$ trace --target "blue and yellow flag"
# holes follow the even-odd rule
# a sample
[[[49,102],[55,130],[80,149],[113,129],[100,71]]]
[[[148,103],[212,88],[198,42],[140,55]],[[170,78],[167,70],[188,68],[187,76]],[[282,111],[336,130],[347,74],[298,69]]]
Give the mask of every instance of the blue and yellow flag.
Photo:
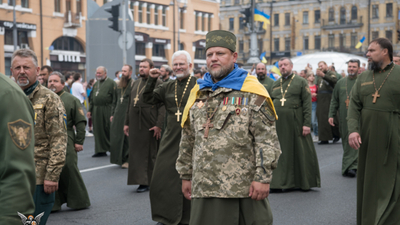
[[[65,114],[63,114],[64,125],[66,130],[67,130],[67,115]]]
[[[272,68],[271,70],[272,72],[281,76],[280,70],[279,69],[279,65],[277,61]]]
[[[270,16],[267,14],[255,8],[254,11],[254,21],[264,22],[263,23],[263,27],[266,31],[267,29],[267,24],[270,24]]]
[[[359,49],[362,45],[365,40],[365,36],[364,36],[360,39],[359,43],[354,47],[357,49]]]
[[[265,64],[267,63],[266,57],[265,59],[266,52],[262,52],[264,53],[261,53],[260,58],[261,62]]]

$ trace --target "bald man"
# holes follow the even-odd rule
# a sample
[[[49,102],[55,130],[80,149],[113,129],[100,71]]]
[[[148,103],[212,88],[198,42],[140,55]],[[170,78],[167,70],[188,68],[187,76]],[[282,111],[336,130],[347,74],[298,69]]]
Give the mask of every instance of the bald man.
[[[271,93],[272,89],[271,89],[274,82],[275,81],[267,76],[267,72],[266,67],[264,63],[258,63],[256,67],[256,71],[257,77],[260,83],[267,89],[268,93]]]

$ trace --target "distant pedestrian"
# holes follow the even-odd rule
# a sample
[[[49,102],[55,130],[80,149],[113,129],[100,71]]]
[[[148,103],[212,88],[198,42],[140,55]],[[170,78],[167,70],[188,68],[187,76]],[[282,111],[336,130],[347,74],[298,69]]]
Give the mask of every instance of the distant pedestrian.
[[[317,98],[318,86],[314,83],[315,77],[311,70],[307,75],[308,86],[309,86],[311,92],[312,106],[312,118],[311,122],[312,128],[312,132],[314,136],[313,138],[313,142],[318,142],[318,124],[316,112],[317,106]]]

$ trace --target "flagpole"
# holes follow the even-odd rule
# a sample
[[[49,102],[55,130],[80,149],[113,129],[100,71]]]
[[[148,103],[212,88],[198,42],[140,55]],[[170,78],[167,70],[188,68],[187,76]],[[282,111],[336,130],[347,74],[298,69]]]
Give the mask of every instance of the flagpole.
[[[250,33],[251,31],[250,38],[250,56],[248,60],[247,59],[247,64],[252,64],[259,63],[260,61],[258,57],[257,37],[256,29],[255,24],[254,18],[255,6],[255,0],[251,0],[251,10],[252,10],[250,22]]]

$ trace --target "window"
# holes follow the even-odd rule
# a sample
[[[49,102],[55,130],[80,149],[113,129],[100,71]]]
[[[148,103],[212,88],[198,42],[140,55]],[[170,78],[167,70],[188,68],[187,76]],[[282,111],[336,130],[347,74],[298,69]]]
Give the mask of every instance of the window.
[[[184,29],[184,25],[185,15],[183,14],[185,14],[183,9],[180,9],[180,29]]]
[[[138,9],[138,19],[139,21],[137,22],[142,23],[143,23],[143,3],[140,3]]]
[[[195,59],[206,59],[206,53],[205,48],[196,48],[195,55]]]
[[[386,6],[386,17],[393,17],[393,3],[387,3]]]
[[[184,45],[185,44],[181,43],[179,45],[179,50],[184,50]]]
[[[335,39],[334,34],[329,34],[328,37],[328,46],[329,48],[333,48],[334,47],[334,43]]]
[[[346,24],[346,11],[345,7],[341,7],[340,12],[340,24]]]
[[[261,30],[259,31],[263,30],[263,26],[264,22],[258,22],[258,29],[256,30]]]
[[[28,32],[26,31],[19,31],[21,30],[17,31],[17,44],[19,47],[22,43],[26,44],[30,43],[28,41]],[[5,29],[4,38],[4,44],[7,45],[13,45],[13,30],[11,29]]]
[[[27,0],[21,0],[21,7],[24,8],[29,8],[29,1]]]
[[[285,40],[285,51],[290,51],[291,39],[290,37],[286,37]]]
[[[6,57],[5,60],[5,75],[11,75],[11,69],[10,71],[11,65],[11,59],[10,57]]]
[[[263,39],[261,38],[262,39],[258,39],[258,47],[260,54],[263,50]]]
[[[147,10],[146,15],[147,15],[146,22],[148,24],[150,24],[150,4],[149,6],[148,4],[147,8],[146,12]]]
[[[60,7],[60,0],[55,0],[54,3],[55,8],[54,9],[55,12],[61,12]]]
[[[162,25],[165,26],[166,26],[166,7],[163,7],[162,10]]]
[[[274,14],[274,26],[279,26],[279,14]]]
[[[285,26],[290,26],[290,13],[285,13]]]
[[[372,18],[379,18],[379,5],[377,4],[373,5],[372,6]]]
[[[234,3],[235,5],[239,5],[240,4],[240,0],[235,0]]]
[[[308,50],[309,48],[309,40],[308,36],[305,36],[304,39],[304,50]]]
[[[240,40],[239,43],[239,52],[242,53],[243,53],[244,49],[244,45],[243,40]]]
[[[82,45],[75,39],[76,38],[63,36],[64,37],[57,38],[52,44],[52,45],[54,48],[54,50],[73,51],[84,52]]]
[[[159,16],[158,9],[157,5],[154,9],[154,24],[157,25],[158,25],[158,20]],[[181,19],[182,22],[182,17],[180,17]]]
[[[211,28],[212,23],[211,22],[212,18],[212,14],[209,14],[208,21],[208,31],[209,31],[213,30]]]
[[[229,18],[229,30],[234,30],[234,18]],[[198,30],[197,28],[196,30]]]
[[[308,11],[304,11],[306,12],[303,12],[303,24],[308,24],[309,23],[308,16]]]
[[[379,31],[373,31],[372,34],[372,40],[373,40],[379,37]]]
[[[279,38],[274,38],[274,50],[275,52],[279,52]]]
[[[145,55],[145,43],[143,42],[136,42],[135,45],[135,51],[136,53],[134,54],[139,55]]]
[[[244,17],[240,17],[239,20],[239,28],[240,30],[244,29],[244,24],[245,26],[244,21],[245,18]]]
[[[202,31],[205,31],[206,18],[206,14],[203,14],[202,19]]]
[[[353,20],[357,20],[357,6],[352,6],[351,13],[351,19]]]
[[[81,13],[82,11],[82,9],[81,0],[76,0],[76,11],[77,13]]]
[[[154,56],[165,57],[164,44],[153,44],[152,55]]]
[[[391,42],[392,42],[392,37],[393,36],[392,32],[393,34],[392,30],[386,30],[385,35],[387,39]]]
[[[345,38],[345,34],[340,34],[339,37],[339,46],[341,49],[345,47],[346,39]]]
[[[329,10],[329,16],[328,14],[329,19],[327,20],[331,21],[334,21],[334,9],[332,6]]]
[[[351,46],[349,47],[354,48],[356,47],[354,46],[356,46],[358,42],[357,37],[357,33],[351,33]]]
[[[320,21],[321,15],[320,10],[316,10],[314,11],[315,19],[315,23],[318,23],[316,24],[320,23]]]
[[[320,35],[316,35],[314,38],[314,45],[315,43],[314,49],[318,50],[321,49],[321,37]]]
[[[71,0],[66,0],[66,12],[72,11],[71,10]]]

